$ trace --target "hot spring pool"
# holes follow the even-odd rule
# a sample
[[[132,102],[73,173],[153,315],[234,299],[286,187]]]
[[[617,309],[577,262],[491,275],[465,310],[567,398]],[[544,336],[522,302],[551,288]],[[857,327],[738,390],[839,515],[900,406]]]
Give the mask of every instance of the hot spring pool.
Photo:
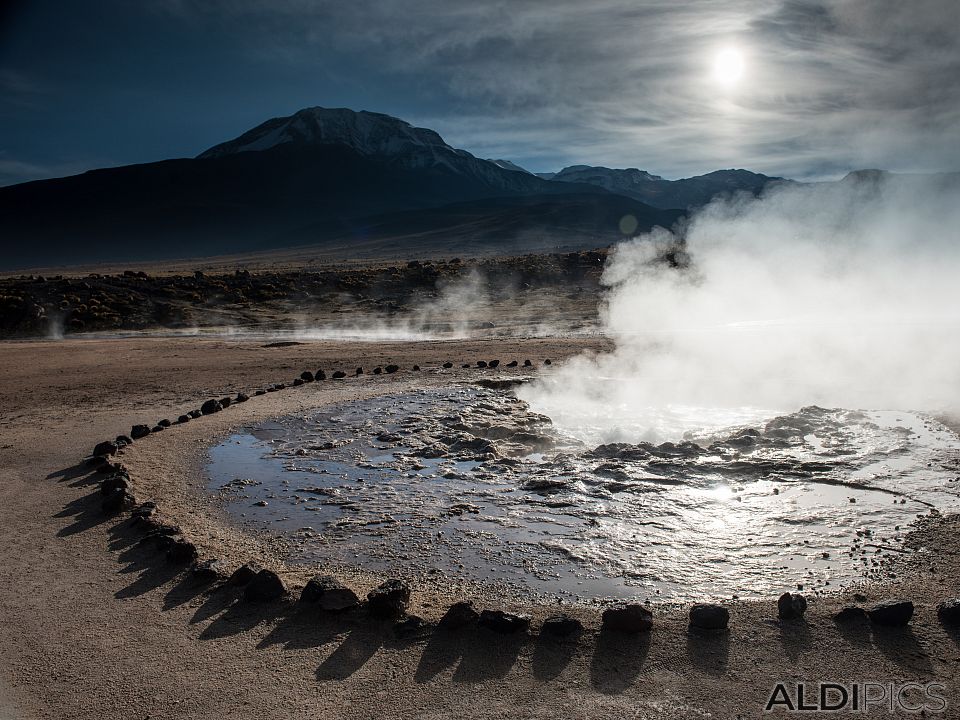
[[[808,591],[829,590],[887,572],[892,557],[905,551],[901,541],[919,516],[960,507],[958,435],[932,419],[908,412],[866,412],[810,407],[748,426],[737,426],[656,445],[641,442],[598,445],[580,440],[575,430],[562,431],[507,391],[462,386],[361,400],[246,428],[210,450],[209,489],[224,496],[230,513],[249,527],[289,536],[294,561],[361,567],[453,582],[476,582],[533,599],[552,597],[574,600],[615,597],[661,600],[764,596],[800,587]]]

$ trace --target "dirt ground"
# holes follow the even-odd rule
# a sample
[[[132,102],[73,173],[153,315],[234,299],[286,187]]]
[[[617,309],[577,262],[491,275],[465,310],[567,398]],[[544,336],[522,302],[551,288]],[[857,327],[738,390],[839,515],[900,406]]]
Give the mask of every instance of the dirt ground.
[[[297,609],[293,601],[251,606],[227,589],[207,591],[150,549],[123,515],[109,519],[100,513],[96,478],[77,463],[97,442],[129,431],[132,424],[174,417],[210,398],[289,381],[307,369],[419,363],[425,371],[312,384],[268,395],[137,442],[124,455],[138,500],[151,500],[198,545],[202,557],[220,557],[232,568],[251,558],[277,569],[292,588],[303,583],[310,570],[286,567],[277,543],[241,533],[227,522],[218,506],[199,492],[204,448],[229,429],[253,420],[366,395],[474,377],[475,371],[438,372],[438,364],[496,357],[559,361],[597,342],[585,339],[456,341],[374,345],[320,342],[266,349],[261,343],[197,338],[134,338],[0,343],[0,686],[0,718],[491,718],[759,718],[776,682],[940,681],[951,708],[942,717],[960,717],[960,637],[937,621],[936,604],[960,593],[960,520],[946,517],[915,536],[925,550],[887,586],[863,588],[867,603],[899,595],[913,599],[918,611],[907,629],[838,626],[831,618],[851,597],[813,598],[804,623],[779,623],[774,601],[730,603],[730,631],[706,636],[687,631],[685,609],[655,608],[654,631],[634,637],[601,634],[596,609],[574,609],[587,628],[578,640],[560,643],[538,635],[539,622],[557,608],[521,607],[535,617],[530,635],[498,636],[479,630],[399,640],[390,628],[362,616],[327,618]],[[459,594],[441,588],[415,588],[411,611],[435,620]],[[362,591],[378,579],[358,574],[348,581]],[[499,607],[497,598],[478,597],[480,607]]]

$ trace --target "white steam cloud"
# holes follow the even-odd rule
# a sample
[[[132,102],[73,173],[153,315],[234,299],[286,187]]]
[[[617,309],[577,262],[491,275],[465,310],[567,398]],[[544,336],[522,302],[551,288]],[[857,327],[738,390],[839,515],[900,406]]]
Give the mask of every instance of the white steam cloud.
[[[678,269],[656,259],[680,240],[663,229],[619,245],[608,261],[603,281],[609,288],[603,323],[617,345],[612,354],[579,357],[521,394],[537,409],[597,441],[677,440],[683,433],[745,422],[812,404],[867,409],[956,410],[960,405],[960,187],[957,176],[883,176],[867,174],[838,183],[779,186],[760,198],[742,197],[713,203],[697,214],[683,231],[690,266]]]

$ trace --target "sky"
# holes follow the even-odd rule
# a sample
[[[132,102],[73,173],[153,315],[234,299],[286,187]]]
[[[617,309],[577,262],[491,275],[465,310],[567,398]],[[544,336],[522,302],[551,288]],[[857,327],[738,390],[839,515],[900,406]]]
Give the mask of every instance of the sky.
[[[733,167],[800,179],[837,178],[853,168],[874,167],[903,172],[960,171],[960,3],[955,0],[518,0],[349,0],[86,0],[7,0],[0,8],[0,185],[77,173],[91,168],[193,156],[266,120],[312,106],[343,107],[387,113],[438,131],[448,143],[482,157],[509,159],[535,172],[552,171],[573,163],[638,168],[673,179]]]

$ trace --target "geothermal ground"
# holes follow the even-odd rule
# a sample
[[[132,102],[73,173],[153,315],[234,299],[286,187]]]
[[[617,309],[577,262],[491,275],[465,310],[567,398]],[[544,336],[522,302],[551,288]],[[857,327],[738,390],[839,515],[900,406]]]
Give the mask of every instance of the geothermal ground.
[[[951,706],[960,702],[956,686],[960,639],[937,620],[937,604],[956,594],[960,576],[960,524],[946,497],[932,497],[957,474],[952,430],[925,416],[843,417],[816,409],[697,445],[711,450],[655,445],[603,446],[566,435],[508,393],[508,380],[549,374],[572,355],[606,346],[595,338],[502,338],[363,343],[326,340],[284,345],[226,338],[78,337],[62,341],[12,341],[1,344],[0,536],[7,554],[0,568],[0,699],[13,717],[83,718],[515,717],[758,717],[777,681],[858,679],[943,681]],[[755,443],[774,477],[736,482],[717,514],[787,502],[799,490],[798,471],[845,482],[909,435],[939,468],[918,487],[898,494],[827,483],[828,496],[868,514],[882,506],[911,515],[866,538],[862,522],[834,539],[851,569],[837,561],[835,585],[822,584],[826,562],[796,534],[794,554],[819,570],[805,621],[778,621],[776,597],[795,576],[779,574],[769,588],[751,582],[739,600],[729,588],[671,587],[669,603],[652,598],[654,629],[636,636],[599,631],[604,597],[632,592],[587,584],[581,597],[568,584],[557,590],[557,553],[539,544],[541,556],[523,549],[533,525],[503,520],[529,517],[518,508],[530,507],[551,532],[538,538],[560,546],[582,537],[579,522],[617,512],[636,517],[647,502],[681,502],[670,476],[691,477],[694,490],[712,488],[720,459]],[[276,571],[292,594],[285,600],[255,605],[230,586],[201,581],[182,564],[167,562],[125,512],[106,516],[101,510],[100,477],[81,462],[98,441],[195,410],[204,400],[240,394],[250,400],[140,439],[120,452],[138,502],[154,501],[164,522],[176,524],[204,560],[217,558],[227,575],[248,561]],[[392,574],[412,584],[410,611],[427,624],[402,631],[360,613],[330,616],[297,606],[298,591],[318,570],[331,571],[361,596]],[[445,634],[434,626],[452,602],[531,615],[531,632],[503,636],[481,628]],[[868,606],[895,596],[911,599],[917,612],[903,629],[833,621],[845,605]],[[561,574],[624,577],[620,563],[656,553],[662,537],[638,535],[603,567],[566,558]],[[701,634],[687,629],[687,609],[701,595],[721,599],[731,612],[729,631]],[[544,619],[560,611],[583,622],[583,634],[558,641],[539,630]],[[711,549],[701,542],[673,558],[673,574],[701,567]],[[350,371],[346,378],[291,386],[303,370]],[[734,587],[738,570],[756,574],[755,557],[736,557],[723,570],[724,582]],[[848,452],[846,469],[808,465],[832,446]],[[879,433],[868,446],[846,437],[843,428]],[[503,583],[483,574],[498,567],[514,576]],[[400,538],[411,544],[384,554],[385,542]],[[494,357],[502,361],[495,371],[474,366]],[[458,415],[457,438],[441,432]],[[402,369],[374,376],[372,369],[391,364]],[[609,533],[590,532],[595,543],[610,542]],[[868,574],[852,572],[867,557]],[[285,389],[254,395],[280,382]]]

